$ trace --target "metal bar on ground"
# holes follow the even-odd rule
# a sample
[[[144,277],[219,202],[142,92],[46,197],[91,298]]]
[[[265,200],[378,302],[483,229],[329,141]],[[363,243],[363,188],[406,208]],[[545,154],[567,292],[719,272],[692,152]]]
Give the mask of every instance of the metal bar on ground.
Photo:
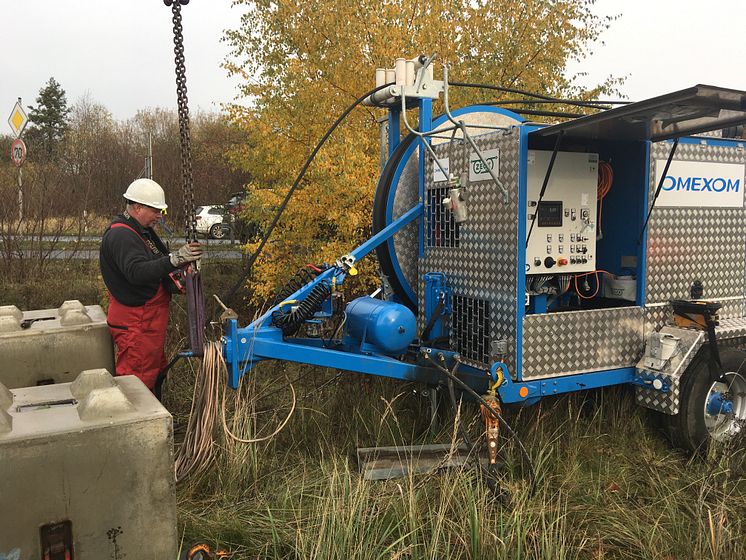
[[[456,468],[465,466],[473,459],[466,445],[442,444],[430,444],[432,445],[358,448],[357,453],[359,469],[365,480],[384,480],[403,477],[412,474],[422,474],[445,468]],[[480,462],[487,464],[487,458],[479,456]]]

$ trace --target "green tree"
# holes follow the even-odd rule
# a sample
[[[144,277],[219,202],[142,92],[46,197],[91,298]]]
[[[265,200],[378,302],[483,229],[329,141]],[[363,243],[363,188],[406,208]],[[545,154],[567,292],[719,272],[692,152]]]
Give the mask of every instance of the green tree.
[[[449,64],[451,80],[486,83],[557,96],[592,97],[609,91],[615,83],[611,80],[588,92],[575,87],[564,71],[569,59],[582,59],[587,53],[587,46],[607,28],[611,19],[597,17],[591,10],[593,0],[432,0],[426,3],[401,0],[286,0],[235,0],[234,4],[245,8],[240,28],[225,33],[233,52],[225,65],[229,72],[244,79],[239,91],[253,102],[251,107],[232,106],[229,111],[234,122],[252,134],[256,144],[234,152],[234,162],[250,173],[253,180],[247,185],[249,218],[267,224],[311,149],[334,119],[360,94],[372,88],[375,67],[393,67],[394,58],[436,53],[438,61]],[[256,297],[263,298],[292,273],[292,268],[311,262],[329,262],[358,244],[370,231],[371,203],[378,175],[378,110],[359,107],[323,148],[285,213],[254,272]],[[452,106],[500,99],[489,92],[453,88]]]
[[[36,100],[36,106],[29,106],[29,118],[31,126],[27,134],[29,144],[41,150],[48,156],[52,157],[56,155],[59,145],[69,128],[69,114],[71,110],[68,105],[65,91],[54,78],[50,77],[49,81],[40,90]]]

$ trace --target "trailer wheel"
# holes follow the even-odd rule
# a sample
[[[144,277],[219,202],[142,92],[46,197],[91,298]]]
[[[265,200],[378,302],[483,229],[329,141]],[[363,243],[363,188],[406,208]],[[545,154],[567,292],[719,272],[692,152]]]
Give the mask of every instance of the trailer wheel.
[[[711,441],[724,442],[728,441],[741,432],[746,433],[746,353],[732,349],[720,349],[720,356],[727,383],[711,382],[708,367],[709,354],[705,348],[689,366],[682,376],[680,391],[680,408],[676,415],[666,416],[669,437],[675,445],[696,452],[705,452]]]

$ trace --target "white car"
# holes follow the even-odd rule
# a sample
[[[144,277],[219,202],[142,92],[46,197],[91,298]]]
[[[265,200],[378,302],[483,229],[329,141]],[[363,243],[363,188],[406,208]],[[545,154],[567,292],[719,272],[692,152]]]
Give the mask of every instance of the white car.
[[[196,219],[196,229],[197,233],[217,239],[223,239],[229,231],[227,221],[224,226],[224,222],[225,208],[221,205],[198,206],[195,211]]]

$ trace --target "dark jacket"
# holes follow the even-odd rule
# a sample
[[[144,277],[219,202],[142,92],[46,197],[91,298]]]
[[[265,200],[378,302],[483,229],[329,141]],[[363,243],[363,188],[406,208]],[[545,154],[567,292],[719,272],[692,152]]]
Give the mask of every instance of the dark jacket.
[[[102,276],[108,290],[115,299],[126,306],[135,307],[143,305],[156,294],[159,286],[162,282],[170,292],[173,284],[168,274],[177,269],[171,264],[167,248],[154,231],[150,228],[143,228],[136,220],[125,213],[117,217],[105,232],[101,243],[99,260]],[[126,224],[136,232],[124,227],[110,227],[118,223]]]

